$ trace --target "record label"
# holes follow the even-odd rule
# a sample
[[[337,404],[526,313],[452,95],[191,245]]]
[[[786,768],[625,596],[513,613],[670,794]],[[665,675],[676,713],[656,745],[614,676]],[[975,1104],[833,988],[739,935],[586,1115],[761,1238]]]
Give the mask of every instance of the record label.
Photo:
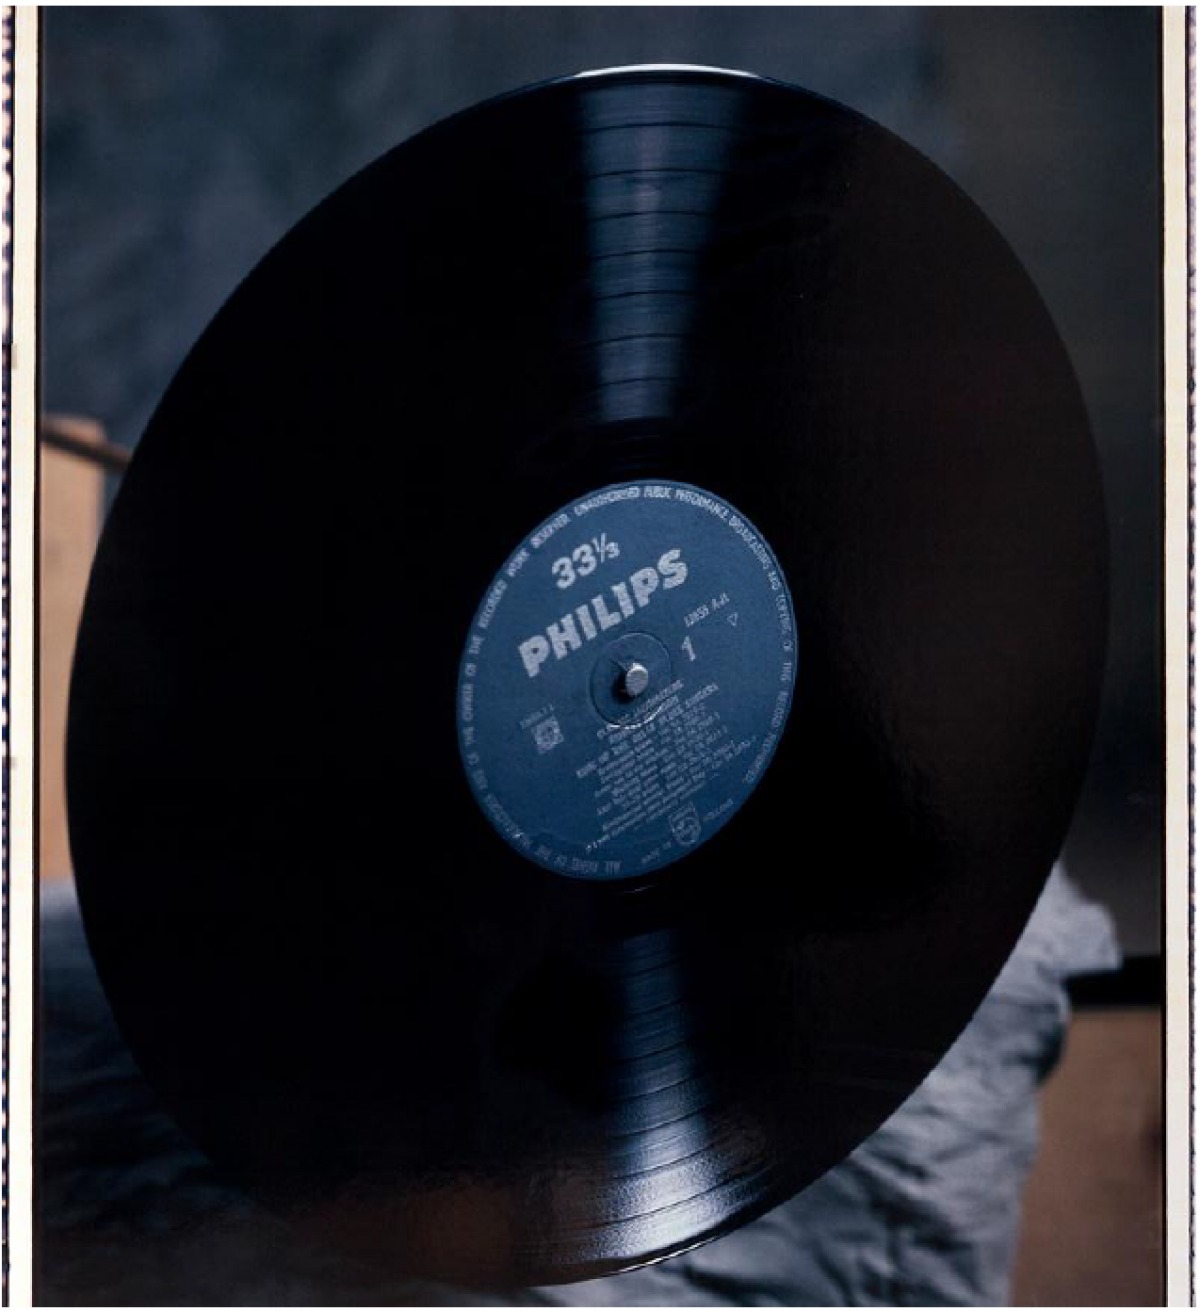
[[[678,482],[633,481],[591,492],[550,517],[518,547],[490,585],[472,623],[460,668],[457,707],[461,754],[474,795],[490,822],[513,847],[541,866],[575,878],[606,880],[644,875],[688,855],[732,818],[761,778],[781,737],[790,708],[797,664],[791,597],[778,560],[755,528],[727,502],[710,492]]]

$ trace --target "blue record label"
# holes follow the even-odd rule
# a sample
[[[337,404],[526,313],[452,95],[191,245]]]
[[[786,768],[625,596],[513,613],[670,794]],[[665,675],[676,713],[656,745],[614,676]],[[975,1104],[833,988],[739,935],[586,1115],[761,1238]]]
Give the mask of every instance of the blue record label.
[[[591,493],[560,510],[521,543],[489,586],[472,624],[460,668],[457,702],[459,744],[469,783],[486,817],[511,845],[536,864],[576,879],[609,880],[645,875],[687,855],[723,827],[744,803],[770,763],[789,714],[795,678],[795,630],[790,594],[780,565],[760,533],[724,499],[702,489],[674,482],[634,481]]]

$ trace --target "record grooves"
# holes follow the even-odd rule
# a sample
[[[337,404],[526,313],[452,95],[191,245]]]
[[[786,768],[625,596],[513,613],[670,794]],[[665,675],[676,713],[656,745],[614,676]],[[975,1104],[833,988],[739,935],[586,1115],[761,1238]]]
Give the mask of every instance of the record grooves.
[[[569,79],[501,98],[422,133],[354,177],[294,228],[234,294],[184,363],[144,436],[104,531],[79,636],[68,739],[72,843],[90,943],[125,1037],[181,1122],[219,1165],[314,1232],[409,1274],[506,1286],[584,1278],[663,1258],[727,1231],[804,1187],[851,1151],[911,1093],[964,1026],[1016,941],[1064,836],[1091,742],[1106,627],[1105,527],[1096,459],[1071,365],[1034,287],[1001,236],[949,179],[883,128],[806,92],[742,75],[656,68]]]

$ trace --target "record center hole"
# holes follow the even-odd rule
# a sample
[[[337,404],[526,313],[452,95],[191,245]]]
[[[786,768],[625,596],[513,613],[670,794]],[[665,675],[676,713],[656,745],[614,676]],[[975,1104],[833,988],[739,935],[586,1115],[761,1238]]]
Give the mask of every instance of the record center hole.
[[[646,667],[636,660],[623,667],[618,683],[618,692],[622,698],[631,701],[642,695],[649,686],[650,674]]]
[[[589,677],[589,687],[594,708],[609,724],[623,728],[632,727],[657,713],[672,676],[671,655],[660,641],[648,633],[634,631],[610,641],[597,658]]]

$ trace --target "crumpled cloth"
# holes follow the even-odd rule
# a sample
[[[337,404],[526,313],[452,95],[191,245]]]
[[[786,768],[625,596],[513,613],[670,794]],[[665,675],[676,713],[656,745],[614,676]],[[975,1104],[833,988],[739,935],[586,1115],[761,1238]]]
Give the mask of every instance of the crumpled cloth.
[[[794,1199],[720,1240],[653,1267],[579,1284],[494,1293],[384,1278],[333,1251],[319,1251],[223,1180],[166,1115],[120,1038],[88,953],[72,885],[48,884],[42,893],[42,1050],[37,1162],[39,1192],[38,1301],[54,1305],[757,1305],[1004,1305],[1019,1227],[1021,1194],[1037,1145],[1037,1088],[1057,1059],[1068,1017],[1067,977],[1120,966],[1112,919],[1056,868],[1013,954],[970,1024],[930,1076],[894,1115],[847,1159]]]

